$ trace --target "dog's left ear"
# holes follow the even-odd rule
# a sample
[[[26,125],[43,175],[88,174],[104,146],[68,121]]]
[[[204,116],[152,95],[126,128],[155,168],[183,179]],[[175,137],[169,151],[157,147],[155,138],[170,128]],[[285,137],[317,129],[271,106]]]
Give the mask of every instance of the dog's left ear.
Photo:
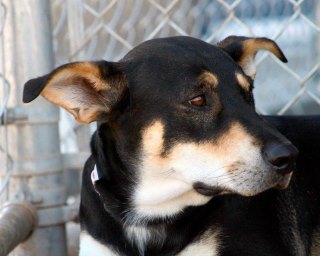
[[[238,36],[230,36],[225,39],[216,45],[221,48],[231,56],[242,68],[246,75],[250,76],[254,80],[256,73],[255,57],[258,51],[262,50],[266,50],[272,53],[277,57],[283,62],[287,63],[287,60],[281,49],[279,47],[273,40],[264,37],[258,38],[253,38]]]
[[[33,100],[41,94],[46,99],[55,104],[64,108],[73,115],[76,120],[81,123],[87,123],[107,119],[117,105],[121,100],[128,88],[125,76],[119,67],[119,63],[103,61],[98,61],[94,62],[77,62],[64,65],[56,69],[47,75],[37,78],[29,80],[25,85],[23,95],[23,102],[27,103]]]

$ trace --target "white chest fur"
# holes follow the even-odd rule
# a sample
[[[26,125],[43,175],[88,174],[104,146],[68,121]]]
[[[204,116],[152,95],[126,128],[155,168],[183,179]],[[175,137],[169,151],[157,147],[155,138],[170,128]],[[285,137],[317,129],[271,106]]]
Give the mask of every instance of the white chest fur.
[[[196,255],[207,256],[217,256],[219,249],[219,245],[217,237],[219,232],[211,233],[213,232],[206,232],[199,241],[197,241],[187,246],[184,250],[177,254],[177,256],[192,256]],[[102,244],[93,238],[88,234],[86,232],[82,232],[80,236],[80,251],[79,256],[119,256],[118,254],[106,246]]]
[[[118,254],[113,251],[93,238],[88,234],[86,232],[82,232],[80,236],[80,249],[79,256],[118,256]]]

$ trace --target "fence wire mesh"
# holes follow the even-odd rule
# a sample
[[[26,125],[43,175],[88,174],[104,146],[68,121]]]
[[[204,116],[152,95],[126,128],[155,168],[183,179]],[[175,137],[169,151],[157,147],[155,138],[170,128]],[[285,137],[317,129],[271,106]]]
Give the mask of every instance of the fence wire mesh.
[[[283,64],[270,54],[264,53],[257,55],[257,62],[258,70],[255,85],[255,95],[257,110],[262,114],[320,114],[319,60],[320,38],[320,2],[315,0],[195,0],[188,1],[176,0],[51,0],[54,45],[56,60],[56,66],[70,61],[102,59],[115,61],[120,59],[128,51],[141,42],[152,38],[179,35],[188,35],[202,39],[213,44],[229,35],[260,36],[268,37],[276,41],[283,50],[289,60],[289,64]],[[68,152],[78,151],[76,132],[79,128],[69,115],[62,111],[60,128],[62,151]],[[10,86],[0,72],[1,87],[0,92],[0,116],[5,122],[6,101]],[[10,157],[5,149],[6,141],[5,126],[1,127],[0,154],[5,154],[9,164]],[[1,3],[0,36],[5,22],[5,6]],[[2,178],[1,186],[5,184]]]

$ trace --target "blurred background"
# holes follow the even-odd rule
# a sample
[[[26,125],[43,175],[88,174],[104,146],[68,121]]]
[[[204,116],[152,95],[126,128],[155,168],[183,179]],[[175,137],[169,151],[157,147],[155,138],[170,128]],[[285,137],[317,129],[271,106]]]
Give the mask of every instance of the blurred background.
[[[79,126],[70,115],[41,99],[27,105],[21,103],[23,86],[27,80],[47,73],[55,67],[71,61],[104,59],[115,61],[120,59],[132,48],[142,42],[152,38],[179,35],[189,35],[214,44],[230,35],[239,35],[271,38],[279,44],[289,61],[286,65],[265,52],[259,53],[256,59],[258,70],[255,85],[256,110],[262,114],[289,115],[307,115],[320,113],[319,57],[320,43],[320,1],[311,0],[137,0],[0,0],[0,256],[5,255],[16,247],[10,255],[76,255],[79,230],[77,222],[81,169],[89,153],[88,145],[90,136],[96,125]],[[23,216],[30,215],[30,219],[22,221],[19,212]],[[8,224],[8,219],[15,221],[13,226]],[[35,231],[29,236],[31,229]]]

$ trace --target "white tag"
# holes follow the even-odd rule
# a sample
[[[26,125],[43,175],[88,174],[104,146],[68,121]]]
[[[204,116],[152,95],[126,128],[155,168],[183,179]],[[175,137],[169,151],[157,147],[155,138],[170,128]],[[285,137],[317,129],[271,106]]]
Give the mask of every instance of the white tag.
[[[99,178],[99,177],[96,165],[95,164],[93,171],[91,173],[91,179],[93,184],[100,179]]]

